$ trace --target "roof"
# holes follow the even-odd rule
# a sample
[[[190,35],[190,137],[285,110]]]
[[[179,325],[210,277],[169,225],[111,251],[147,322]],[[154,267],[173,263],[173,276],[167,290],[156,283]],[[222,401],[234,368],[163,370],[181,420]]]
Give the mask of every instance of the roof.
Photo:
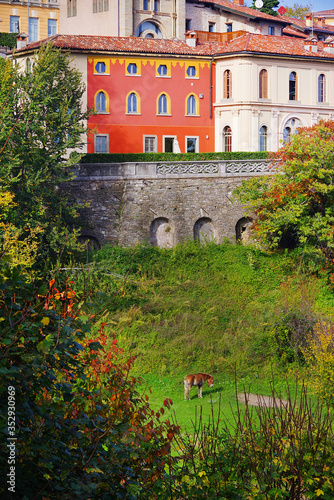
[[[330,17],[334,16],[334,9],[331,9],[327,10],[314,12],[314,15],[318,17],[323,17],[330,16]]]
[[[313,26],[309,26],[306,24],[306,20],[288,17],[286,16],[280,16],[280,18],[286,18],[289,23],[291,28],[294,29],[305,31],[311,31],[313,28],[313,31],[321,32],[325,34],[334,33],[334,26],[332,25],[328,25],[328,24],[324,26],[316,20],[316,19],[321,16],[314,16],[313,22]]]
[[[178,55],[209,56],[218,48],[219,42],[207,42],[199,44],[195,47],[191,47],[184,41],[176,39],[165,39],[133,37],[122,37],[83,35],[64,35],[58,34],[46,39],[32,43],[21,49],[16,50],[14,54],[36,50],[42,45],[48,42],[58,48],[74,51],[93,52],[141,53],[158,54],[173,54]]]
[[[41,45],[50,42],[56,47],[74,52],[97,53],[101,52],[122,54],[143,54],[160,55],[193,56],[212,57],[216,55],[243,53],[296,57],[315,58],[328,58],[334,61],[334,55],[323,51],[324,42],[318,42],[318,52],[312,52],[305,49],[305,40],[286,36],[273,36],[247,33],[228,42],[199,42],[196,47],[189,47],[185,41],[178,40],[158,39],[131,37],[120,37],[77,35],[55,35],[48,39],[30,44],[20,50],[16,50],[14,54],[19,54],[34,51]]]
[[[263,19],[271,21],[275,21],[278,23],[290,24],[288,20],[283,18],[280,16],[273,16],[260,11],[260,10],[250,8],[245,6],[241,6],[235,3],[231,0],[189,0],[193,3],[207,4],[216,5],[223,9],[228,10],[229,12],[233,11],[239,14],[243,14],[248,17]]]

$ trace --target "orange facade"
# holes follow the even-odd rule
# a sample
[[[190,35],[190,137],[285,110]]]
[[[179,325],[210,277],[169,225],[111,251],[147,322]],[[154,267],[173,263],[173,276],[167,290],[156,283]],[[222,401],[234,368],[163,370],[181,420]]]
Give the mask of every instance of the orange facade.
[[[106,57],[88,57],[87,83],[88,107],[95,108],[96,114],[90,117],[88,125],[93,132],[89,137],[88,152],[130,153],[171,151],[176,152],[207,152],[214,151],[214,120],[212,104],[214,100],[215,67],[208,58],[190,58],[179,56],[160,57],[146,55],[142,56]]]

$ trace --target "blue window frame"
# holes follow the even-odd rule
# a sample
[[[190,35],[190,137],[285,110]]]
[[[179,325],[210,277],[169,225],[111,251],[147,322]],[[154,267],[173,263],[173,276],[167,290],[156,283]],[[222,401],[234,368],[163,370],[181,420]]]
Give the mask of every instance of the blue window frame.
[[[19,33],[19,20],[20,20],[19,16],[10,16],[10,32],[13,33]]]
[[[196,68],[193,66],[189,66],[186,71],[186,72],[189,78],[190,77],[195,77],[196,75]]]
[[[48,19],[48,37],[52,36],[57,34],[57,20],[55,19]]]
[[[138,68],[136,64],[134,63],[130,63],[129,65],[128,63],[127,70],[128,74],[137,74],[138,70]]]
[[[147,0],[143,0],[143,10],[150,10],[148,9],[149,5],[149,1]]]
[[[158,101],[158,114],[167,114],[168,112],[168,99],[166,95],[165,94],[161,94]]]
[[[187,100],[187,115],[196,115],[197,113],[197,105],[196,98],[192,95],[190,95]]]
[[[96,106],[96,112],[101,113],[106,113],[107,111],[107,102],[106,95],[102,91],[97,94],[96,99],[95,108]]]
[[[97,62],[96,66],[95,64],[95,69],[97,73],[102,74],[106,72],[106,64],[103,62]]]
[[[38,40],[38,33],[39,19],[37,18],[30,17],[29,20],[29,42],[39,41]]]
[[[158,67],[158,74],[161,76],[167,76],[168,72],[167,66],[162,64]]]
[[[135,93],[131,93],[128,97],[128,113],[138,113],[138,99]]]

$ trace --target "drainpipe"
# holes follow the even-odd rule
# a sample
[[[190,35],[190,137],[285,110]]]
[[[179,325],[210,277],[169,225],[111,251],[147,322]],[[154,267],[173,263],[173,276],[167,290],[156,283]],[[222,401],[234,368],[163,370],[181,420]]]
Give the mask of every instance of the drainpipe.
[[[30,41],[29,37],[30,35],[29,24],[30,26],[29,17],[29,0],[27,0],[27,36],[28,34],[27,40],[28,44]]]
[[[210,62],[210,120],[212,117],[212,107],[213,103],[212,92],[213,88],[212,81],[212,64],[214,60],[213,56]]]

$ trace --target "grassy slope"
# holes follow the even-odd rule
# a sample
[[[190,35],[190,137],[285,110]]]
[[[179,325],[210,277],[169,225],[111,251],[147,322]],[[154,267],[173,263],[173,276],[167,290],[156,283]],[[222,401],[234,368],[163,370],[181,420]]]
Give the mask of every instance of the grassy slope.
[[[235,406],[234,374],[237,370],[239,384],[245,383],[246,387],[263,394],[270,393],[271,370],[277,368],[277,349],[273,334],[274,327],[293,313],[297,318],[314,317],[331,314],[334,304],[334,299],[321,280],[313,276],[306,276],[299,272],[296,259],[290,255],[270,255],[252,248],[229,244],[219,245],[211,244],[203,247],[191,243],[169,250],[137,247],[132,249],[106,248],[95,255],[96,267],[100,270],[99,283],[109,294],[120,287],[120,281],[104,273],[116,273],[134,279],[121,287],[122,295],[111,307],[112,323],[110,313],[106,317],[108,334],[116,336],[127,354],[136,355],[134,374],[142,374],[152,389],[151,401],[158,406],[166,396],[173,400],[176,413],[183,423],[189,423],[194,417],[195,408],[198,404],[196,389],[192,389],[192,401],[183,403],[183,376],[191,372],[204,371],[215,375],[215,386],[212,392],[207,385],[204,391],[203,410],[208,418],[211,406],[209,394],[212,394],[213,404],[218,407],[219,394],[222,396],[222,410],[229,420],[231,416],[230,405]]]

